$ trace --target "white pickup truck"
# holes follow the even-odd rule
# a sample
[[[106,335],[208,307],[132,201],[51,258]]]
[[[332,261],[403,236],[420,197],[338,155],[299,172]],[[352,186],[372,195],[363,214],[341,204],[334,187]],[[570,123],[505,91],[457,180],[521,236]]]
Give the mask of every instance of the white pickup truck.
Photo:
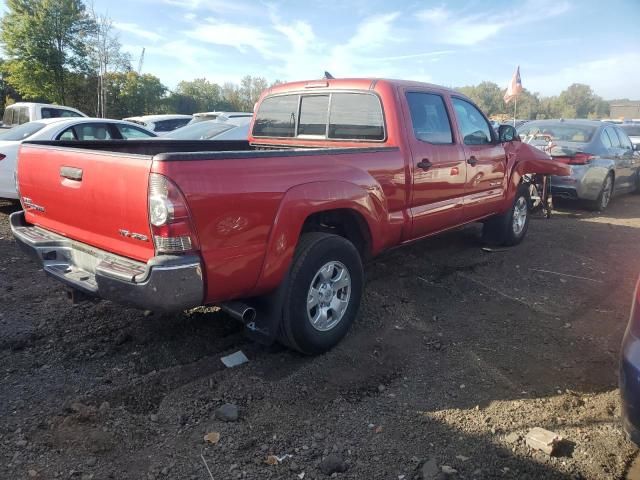
[[[76,109],[64,106],[49,104],[26,102],[19,102],[6,107],[4,113],[2,120],[2,128],[7,129],[29,122],[42,119],[64,117],[84,117],[88,116]]]

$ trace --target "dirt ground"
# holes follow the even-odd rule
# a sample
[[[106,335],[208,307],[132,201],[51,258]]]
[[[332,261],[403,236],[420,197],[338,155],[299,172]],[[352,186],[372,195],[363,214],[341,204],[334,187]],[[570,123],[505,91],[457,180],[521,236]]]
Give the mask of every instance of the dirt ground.
[[[624,478],[637,451],[622,435],[617,387],[618,350],[627,320],[634,283],[640,271],[640,195],[630,195],[614,200],[606,214],[590,213],[570,205],[562,208],[551,220],[533,219],[526,240],[519,247],[492,253],[482,251],[477,225],[385,254],[367,267],[367,288],[360,314],[348,337],[336,349],[319,357],[304,357],[282,348],[260,346],[246,339],[239,325],[221,313],[201,310],[173,316],[148,315],[107,302],[70,305],[60,284],[48,278],[20,253],[10,234],[6,217],[18,207],[0,203],[0,478],[125,479],[323,479],[331,460],[341,472],[332,476],[345,479],[498,478],[576,478],[599,479]],[[569,440],[560,457],[530,451],[522,437],[535,425],[553,430]],[[226,402],[239,406],[239,420],[226,423],[216,418],[215,410]],[[219,357],[242,349],[250,363],[228,370]],[[202,440],[211,431],[221,434],[216,444]]]

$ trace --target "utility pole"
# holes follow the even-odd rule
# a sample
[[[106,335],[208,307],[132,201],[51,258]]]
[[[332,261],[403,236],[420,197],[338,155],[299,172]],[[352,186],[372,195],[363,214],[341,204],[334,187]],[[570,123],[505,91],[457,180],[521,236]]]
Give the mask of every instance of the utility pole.
[[[140,75],[143,66],[145,53],[146,48],[144,46],[143,48],[139,59],[137,71],[138,75]]]

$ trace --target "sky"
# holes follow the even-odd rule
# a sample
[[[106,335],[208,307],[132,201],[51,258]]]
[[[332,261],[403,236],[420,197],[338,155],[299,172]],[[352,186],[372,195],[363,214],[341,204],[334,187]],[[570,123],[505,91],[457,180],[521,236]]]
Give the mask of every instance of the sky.
[[[171,89],[180,81],[203,77],[215,83],[236,82],[246,75],[289,81],[320,78],[326,69],[335,77],[382,77],[417,80],[453,87],[476,84],[484,80],[493,81],[506,88],[516,66],[520,65],[523,87],[543,95],[555,95],[573,83],[587,83],[604,99],[623,98],[640,99],[640,0],[487,0],[445,1],[361,0],[265,1],[253,0],[93,0],[95,10],[111,17],[124,49],[131,54],[135,69],[143,47],[145,54],[142,72],[156,75]]]

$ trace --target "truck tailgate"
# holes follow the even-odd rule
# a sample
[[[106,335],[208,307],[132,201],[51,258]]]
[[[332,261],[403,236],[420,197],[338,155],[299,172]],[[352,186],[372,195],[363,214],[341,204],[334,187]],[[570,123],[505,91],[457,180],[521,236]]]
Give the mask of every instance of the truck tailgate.
[[[78,241],[136,260],[145,261],[155,255],[148,218],[147,194],[149,172],[152,161],[152,156],[113,153],[35,145],[23,145],[20,150],[18,161],[19,188],[26,221]]]

